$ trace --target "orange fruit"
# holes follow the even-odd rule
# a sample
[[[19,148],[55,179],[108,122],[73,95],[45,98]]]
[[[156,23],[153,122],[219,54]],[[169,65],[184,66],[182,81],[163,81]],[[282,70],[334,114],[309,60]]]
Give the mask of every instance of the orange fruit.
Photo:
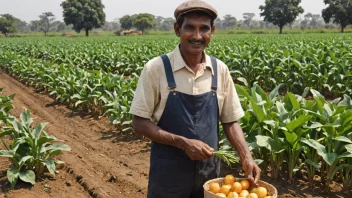
[[[226,195],[228,195],[230,191],[231,187],[232,186],[224,185],[222,187],[221,185],[220,192],[221,193],[222,193]]]
[[[257,189],[257,193],[256,193],[258,196],[258,198],[265,198],[267,195],[267,189],[264,187],[258,187]]]
[[[219,183],[213,182],[209,184],[209,191],[215,194],[220,192],[220,187]]]
[[[222,186],[224,186],[230,189],[231,189],[232,185],[227,185],[223,184]]]
[[[239,194],[240,197],[245,197],[250,194],[249,193],[247,190],[242,190]]]
[[[258,195],[254,193],[250,193],[250,194],[245,197],[247,198],[258,198]]]
[[[235,192],[230,192],[227,196],[227,198],[238,198],[238,194]]]
[[[251,189],[250,192],[251,193],[257,193],[257,188],[255,187]]]
[[[230,175],[226,175],[224,179],[224,184],[226,185],[230,184],[231,186],[235,181],[235,177],[234,176],[229,174]]]
[[[242,187],[243,190],[247,190],[250,186],[250,184],[248,180],[243,180],[239,183],[241,183]]]
[[[226,195],[222,193],[216,193],[217,196],[221,197],[225,197],[226,198]]]
[[[233,192],[240,193],[242,190],[242,186],[239,182],[235,182],[232,184],[231,191]]]

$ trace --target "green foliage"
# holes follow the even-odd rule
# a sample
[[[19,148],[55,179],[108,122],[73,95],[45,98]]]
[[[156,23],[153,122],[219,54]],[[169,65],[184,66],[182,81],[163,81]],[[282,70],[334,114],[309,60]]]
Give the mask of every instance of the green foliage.
[[[351,174],[352,142],[351,138],[352,130],[352,110],[349,110],[346,101],[351,100],[348,96],[344,100],[338,99],[328,103],[319,92],[312,89],[310,90],[315,100],[306,100],[301,96],[292,94],[288,92],[284,97],[278,95],[279,86],[268,95],[259,87],[255,86],[248,90],[240,86],[236,85],[237,93],[241,99],[241,103],[245,111],[245,116],[241,121],[241,125],[246,132],[247,136],[247,140],[251,146],[257,158],[264,160],[264,165],[269,162],[274,179],[278,178],[280,170],[283,170],[283,162],[287,163],[287,170],[290,181],[294,178],[292,173],[306,166],[309,180],[312,181],[317,169],[320,170],[320,178],[326,178],[325,186],[328,188],[329,184],[337,175],[339,171],[344,173],[346,178],[345,183],[351,184]],[[298,163],[300,158],[303,163]]]
[[[99,28],[103,26],[105,22],[105,18],[106,16],[103,10],[104,6],[101,0],[66,0],[60,4],[63,8],[63,15],[66,25],[72,24],[75,31],[79,33],[82,29],[86,31],[86,36],[89,36],[89,31],[95,28]]]
[[[8,113],[11,109],[15,108],[14,107],[11,102],[13,99],[15,95],[13,94],[14,95],[6,96],[0,96],[0,127],[3,122],[6,122],[6,120],[8,116]],[[3,92],[3,88],[0,88],[0,95]]]
[[[1,33],[5,35],[7,37],[9,33],[14,33],[18,30],[17,29],[15,26],[16,18],[9,14],[2,14],[4,15],[0,15],[0,29]]]
[[[352,0],[324,0],[324,3],[329,6],[322,10],[322,15],[326,23],[330,22],[331,19],[333,19],[333,22],[339,24],[341,27],[341,32],[344,32],[345,27],[350,24],[352,24]]]
[[[236,84],[242,84],[246,87],[236,86],[245,114],[240,123],[245,132],[247,141],[258,162],[261,158],[263,170],[270,166],[273,178],[279,178],[284,171],[293,180],[294,172],[302,168],[306,169],[311,182],[318,171],[323,179],[341,178],[345,186],[351,186],[352,175],[350,151],[352,108],[351,96],[352,72],[351,38],[343,34],[311,34],[309,35],[290,35],[279,37],[272,35],[217,35],[207,50],[207,53],[215,56],[226,63]],[[49,38],[44,41],[39,38],[13,38],[0,40],[0,64],[4,70],[28,85],[41,88],[58,101],[78,110],[87,111],[96,116],[105,115],[123,132],[130,131],[131,117],[129,110],[140,72],[147,61],[154,57],[173,49],[179,42],[175,36],[162,36],[71,38]],[[222,132],[220,142],[221,150],[231,151],[225,136]],[[21,175],[17,170],[9,170],[11,181]],[[320,149],[318,143],[326,149]],[[7,157],[12,154],[6,151]],[[29,179],[22,174],[22,178]]]
[[[0,150],[0,156],[9,158],[12,163],[12,167],[7,170],[7,176],[12,188],[16,185],[18,178],[25,182],[35,184],[35,176],[41,176],[44,172],[45,168],[53,175],[55,175],[55,164],[64,162],[58,160],[54,160],[53,157],[59,155],[64,151],[71,151],[70,147],[64,144],[56,144],[60,141],[53,136],[48,135],[44,130],[44,128],[48,123],[39,123],[36,127],[32,127],[33,120],[28,110],[25,110],[20,116],[20,120],[18,120],[13,116],[9,116],[7,119],[7,126],[3,127],[0,134],[0,138],[6,136],[10,136],[13,141],[9,146],[4,141],[3,143],[8,150]]]
[[[264,21],[271,22],[275,25],[279,26],[280,30],[280,34],[282,33],[282,29],[285,25],[290,23],[294,21],[298,15],[303,13],[304,9],[300,6],[301,0],[266,0],[264,5],[262,5],[258,8],[263,12],[259,15],[264,17]]]
[[[53,12],[44,12],[43,14],[39,16],[40,20],[39,19],[40,26],[40,30],[44,32],[46,37],[47,33],[48,32],[49,32],[51,25],[51,23],[55,20],[55,16],[51,13]]]
[[[237,19],[234,17],[228,14],[223,17],[224,19],[223,23],[221,24],[224,29],[229,29],[233,28],[236,24],[237,23]],[[219,17],[218,20],[220,20]],[[216,21],[215,22],[216,24]]]
[[[134,19],[135,19],[136,15],[131,15],[133,16],[127,15],[123,16],[122,18],[120,18],[119,22],[120,20],[121,28],[127,30],[128,30],[132,28]]]
[[[137,28],[143,32],[144,33],[146,29],[152,28],[155,24],[154,17],[152,14],[144,13],[140,13],[142,14],[138,14],[136,18],[133,21],[133,26]]]

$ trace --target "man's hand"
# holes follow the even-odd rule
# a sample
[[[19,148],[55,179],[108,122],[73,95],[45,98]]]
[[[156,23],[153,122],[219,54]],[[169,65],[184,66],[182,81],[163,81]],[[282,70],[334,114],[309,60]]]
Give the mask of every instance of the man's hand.
[[[260,169],[252,158],[248,159],[242,160],[242,168],[243,168],[248,179],[251,183],[257,184],[260,178],[261,169]]]
[[[227,138],[232,145],[236,150],[240,157],[242,164],[242,168],[244,169],[245,173],[247,176],[249,181],[255,184],[257,184],[258,180],[260,179],[260,175],[261,171],[260,169],[254,161],[249,150],[248,146],[247,146],[241,126],[236,122],[230,122],[232,123],[227,123],[223,124],[223,127]]]
[[[199,140],[191,139],[185,139],[185,141],[182,149],[183,149],[186,154],[193,160],[204,160],[209,158],[213,156],[213,149],[205,143]]]
[[[213,149],[209,146],[203,142],[198,140],[192,139],[188,139],[182,136],[176,135],[163,130],[158,126],[154,123],[148,119],[136,116],[133,116],[133,128],[136,133],[147,137],[153,141],[163,144],[173,146],[183,150],[192,160],[202,160],[207,159],[213,156]]]

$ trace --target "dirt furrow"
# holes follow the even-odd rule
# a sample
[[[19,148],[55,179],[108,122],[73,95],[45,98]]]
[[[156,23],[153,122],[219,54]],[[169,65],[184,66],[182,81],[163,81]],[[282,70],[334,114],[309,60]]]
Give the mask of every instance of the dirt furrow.
[[[26,86],[4,73],[0,73],[0,87],[4,89],[4,95],[16,93],[13,103],[16,108],[10,113],[18,117],[25,107],[29,109],[35,119],[35,123],[44,122],[50,122],[46,129],[49,133],[66,142],[73,150],[64,154],[60,157],[66,164],[67,172],[71,174],[92,197],[146,197],[149,162],[149,148],[146,142],[130,136],[123,136],[116,132],[114,128],[106,118],[96,119],[90,117],[76,112],[74,112],[62,105],[57,105],[54,100],[45,94],[37,93],[35,89]],[[8,167],[0,167],[2,170]],[[77,197],[75,194],[71,197]]]

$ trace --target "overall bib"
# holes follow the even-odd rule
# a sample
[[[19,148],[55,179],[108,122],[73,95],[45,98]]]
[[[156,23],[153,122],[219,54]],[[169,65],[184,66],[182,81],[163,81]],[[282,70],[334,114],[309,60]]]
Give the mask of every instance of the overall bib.
[[[216,93],[217,87],[217,65],[215,57],[211,57],[214,74],[212,77],[211,91],[200,95],[191,95],[175,91],[176,86],[170,61],[166,55],[161,56],[163,61],[169,89],[170,89],[165,108],[158,124],[159,127],[168,132],[191,139],[197,139],[206,143],[215,150],[218,150],[219,118],[218,102]],[[204,198],[203,185],[207,180],[219,177],[220,171],[220,160],[216,157],[212,157],[206,160],[198,161],[190,159],[184,151],[175,147],[157,143],[152,141],[150,160],[150,167],[148,189],[148,198]]]

